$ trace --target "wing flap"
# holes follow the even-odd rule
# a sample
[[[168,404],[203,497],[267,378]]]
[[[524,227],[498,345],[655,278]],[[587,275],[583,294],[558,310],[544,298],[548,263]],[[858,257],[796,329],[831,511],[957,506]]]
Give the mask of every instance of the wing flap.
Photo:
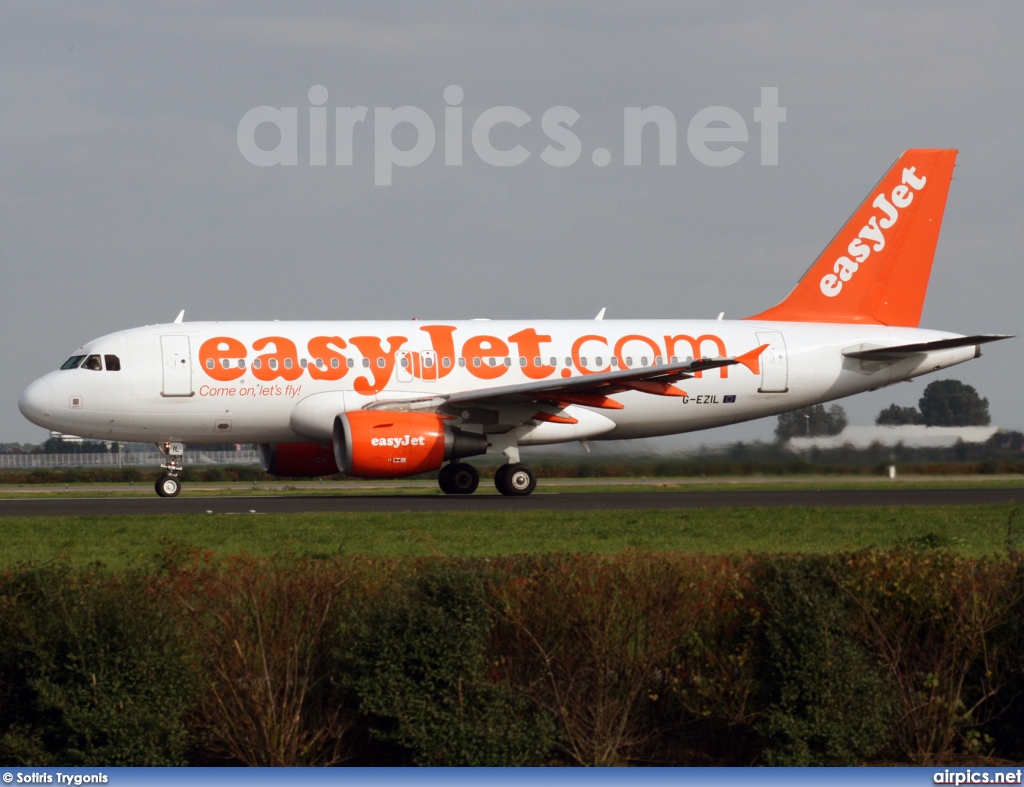
[[[549,380],[461,392],[449,396],[447,402],[453,406],[472,402],[511,403],[533,400],[550,400],[568,401],[567,397],[572,395],[599,396],[603,398],[632,388],[632,383],[658,383],[668,386],[680,380],[694,377],[696,373],[739,363],[736,358],[716,358],[712,359],[700,359],[672,364],[589,374],[568,378]]]
[[[626,369],[458,392],[429,398],[403,399],[380,401],[368,406],[367,409],[434,409],[475,405],[499,405],[535,402],[549,404],[574,404],[605,409],[622,409],[622,404],[608,397],[626,391],[640,391],[654,395],[671,396],[685,396],[686,392],[672,385],[681,380],[693,378],[697,373],[732,365],[742,365],[759,374],[759,356],[768,345],[762,345],[738,357],[700,358],[687,361],[633,369]]]

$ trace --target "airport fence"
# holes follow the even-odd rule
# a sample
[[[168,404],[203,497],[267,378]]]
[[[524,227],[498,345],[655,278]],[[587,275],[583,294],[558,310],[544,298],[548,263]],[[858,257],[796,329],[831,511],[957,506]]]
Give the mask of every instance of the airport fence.
[[[7,469],[43,469],[95,467],[113,468],[130,467],[157,467],[166,462],[166,457],[157,451],[149,452],[93,453],[69,454],[0,454],[0,470]],[[259,465],[259,453],[255,450],[219,451],[185,451],[184,465]]]

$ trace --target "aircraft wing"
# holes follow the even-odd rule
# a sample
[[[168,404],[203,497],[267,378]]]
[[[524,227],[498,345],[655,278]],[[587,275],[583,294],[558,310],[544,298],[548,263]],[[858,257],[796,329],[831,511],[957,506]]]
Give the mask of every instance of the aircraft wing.
[[[623,409],[623,404],[611,398],[615,394],[627,391],[636,391],[665,396],[686,396],[685,392],[673,384],[681,380],[692,378],[699,372],[731,365],[744,365],[756,374],[760,373],[759,358],[768,345],[764,344],[740,356],[717,358],[699,358],[688,361],[641,368],[620,370],[458,392],[434,397],[380,401],[369,405],[366,409],[436,409],[443,406],[458,407],[474,405],[506,405],[532,402],[565,406],[571,404],[608,409]]]
[[[1015,337],[1008,335],[1000,335],[990,334],[959,337],[934,341],[855,351],[844,351],[843,355],[848,358],[872,360],[897,360],[914,355],[922,354],[930,352],[981,344]]]

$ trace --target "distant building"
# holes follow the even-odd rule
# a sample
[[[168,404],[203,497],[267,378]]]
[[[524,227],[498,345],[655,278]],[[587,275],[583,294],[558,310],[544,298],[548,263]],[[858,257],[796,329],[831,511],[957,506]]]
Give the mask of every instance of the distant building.
[[[967,443],[984,443],[1002,429],[995,427],[930,427],[922,425],[904,425],[900,426],[850,426],[838,435],[817,437],[796,437],[788,440],[787,447],[795,451],[804,451],[812,448],[827,449],[841,448],[848,445],[856,449],[865,449],[874,444],[893,446],[900,444],[914,448],[939,448],[955,446],[960,441]]]

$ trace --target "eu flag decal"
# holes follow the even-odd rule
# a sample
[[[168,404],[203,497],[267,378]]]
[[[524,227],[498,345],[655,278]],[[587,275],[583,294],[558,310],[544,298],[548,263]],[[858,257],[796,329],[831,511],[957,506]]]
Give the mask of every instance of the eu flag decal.
[[[723,398],[723,403],[736,403],[736,395],[725,395]]]

